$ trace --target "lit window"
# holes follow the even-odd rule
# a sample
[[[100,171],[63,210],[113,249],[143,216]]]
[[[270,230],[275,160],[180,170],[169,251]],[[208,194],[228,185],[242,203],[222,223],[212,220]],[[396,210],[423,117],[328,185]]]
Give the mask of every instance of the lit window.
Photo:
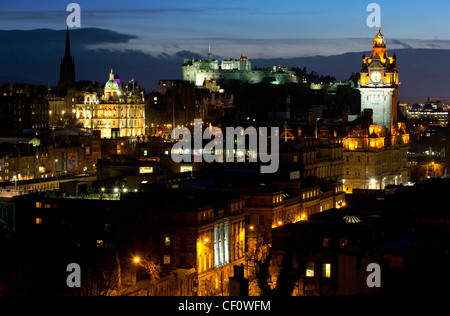
[[[171,242],[170,238],[171,237],[166,235],[164,239],[164,245],[166,246],[170,246],[170,242]]]
[[[314,262],[308,262],[306,268],[306,277],[314,277]]]
[[[193,167],[191,166],[181,166],[180,168],[180,172],[183,173],[187,172],[191,172],[193,171]]]
[[[171,260],[170,255],[164,255],[164,259],[162,260],[164,260],[164,264],[170,264]]]
[[[42,208],[42,202],[36,202],[36,208]]]
[[[323,238],[323,247],[331,247],[331,239],[329,238]]]
[[[214,228],[214,267],[218,267],[229,263],[229,245],[228,241],[229,225],[224,225],[222,226],[218,226]]]
[[[153,167],[140,167],[139,169],[139,173],[142,174],[146,174],[153,173]]]
[[[36,218],[36,224],[38,225],[42,224],[42,218]]]
[[[97,247],[103,247],[104,243],[103,244],[103,240],[97,240]]]
[[[330,278],[331,276],[331,265],[330,263],[327,263],[323,264],[322,276],[325,278]]]
[[[340,248],[345,248],[348,244],[348,240],[346,239],[340,239]]]

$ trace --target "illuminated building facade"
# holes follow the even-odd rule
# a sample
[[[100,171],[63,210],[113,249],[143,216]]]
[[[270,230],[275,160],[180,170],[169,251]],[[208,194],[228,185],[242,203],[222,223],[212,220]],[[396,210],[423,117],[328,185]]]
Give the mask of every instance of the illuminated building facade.
[[[380,29],[373,42],[373,49],[372,53],[369,57],[363,56],[362,63],[362,68],[360,74],[360,86],[359,88],[361,96],[361,112],[369,108],[373,109],[373,123],[382,127],[386,127],[389,132],[394,128],[397,120],[397,105],[398,81],[397,60],[396,56],[389,57],[386,51],[386,43]]]
[[[122,137],[130,137],[143,136],[145,133],[145,104],[143,92],[138,89],[126,87],[126,89],[120,84],[120,80],[115,78],[112,69],[108,81],[105,85],[104,90],[104,94],[100,96],[91,88],[86,89],[84,96],[84,102],[76,104],[76,117],[83,128],[89,131],[96,130],[100,130],[101,134],[101,138],[114,139]]]
[[[344,189],[346,193],[352,193],[354,189],[384,189],[386,185],[393,184],[397,185],[408,182],[407,155],[409,145],[409,135],[406,130],[405,123],[397,123],[397,108],[398,76],[396,56],[389,58],[386,49],[386,43],[380,29],[373,42],[373,50],[370,57],[363,56],[363,62],[360,74],[360,81],[361,107],[362,115],[348,125],[349,130],[343,142],[344,146]]]
[[[391,184],[400,185],[408,182],[407,154],[409,146],[409,134],[406,133],[404,124],[399,124],[400,135],[389,137],[384,129],[372,124],[367,128],[362,124],[356,126],[343,141],[344,145],[344,189],[346,193],[352,193],[354,189],[360,189],[383,190],[385,186]]]

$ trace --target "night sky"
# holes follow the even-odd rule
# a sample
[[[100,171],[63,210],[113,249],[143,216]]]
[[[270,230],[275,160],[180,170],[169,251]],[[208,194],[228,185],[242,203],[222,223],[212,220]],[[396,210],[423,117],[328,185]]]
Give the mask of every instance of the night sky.
[[[353,0],[335,1],[326,0],[318,1],[295,1],[289,0],[267,1],[198,1],[175,0],[169,1],[78,0],[82,13],[82,27],[87,28],[93,27],[108,29],[139,37],[126,45],[110,45],[105,47],[120,49],[131,48],[153,53],[172,53],[182,50],[188,50],[203,54],[208,48],[208,42],[211,41],[212,50],[231,57],[242,54],[260,58],[287,57],[296,57],[319,54],[326,55],[348,51],[359,51],[359,44],[353,44],[347,40],[341,41],[314,41],[310,39],[334,39],[367,38],[373,37],[374,31],[365,24],[369,12],[365,11],[370,1]],[[450,26],[447,21],[450,10],[450,2],[445,0],[417,1],[389,1],[372,1],[380,4],[382,11],[382,27],[387,39],[450,40]],[[12,1],[0,0],[0,29],[5,30],[17,29],[24,30],[40,28],[63,29],[67,15],[66,8],[71,1],[51,0],[42,1],[28,0],[18,0]],[[408,45],[415,46],[414,42],[408,41]]]
[[[205,57],[210,46],[215,59],[238,58],[242,55],[250,58],[257,67],[273,66],[276,59],[283,58],[278,64],[285,66],[303,66],[326,75],[333,75],[339,80],[347,80],[352,73],[360,70],[360,52],[370,53],[372,40],[378,29],[367,27],[366,20],[370,13],[366,10],[371,1],[352,0],[334,1],[294,1],[290,0],[266,1],[192,1],[180,0],[168,1],[78,0],[81,10],[81,29],[72,28],[72,51],[75,57],[78,80],[93,80],[106,81],[110,68],[115,68],[127,80],[135,77],[150,90],[154,89],[159,79],[180,79],[182,58]],[[403,85],[399,95],[446,96],[450,81],[448,53],[450,49],[450,25],[447,18],[450,13],[450,0],[410,1],[384,1],[376,1],[381,7],[381,24],[390,55],[396,53],[404,59],[399,58],[399,72]],[[0,62],[4,67],[0,73],[0,82],[23,81],[41,84],[55,84],[59,74],[59,61],[64,52],[66,20],[70,13],[66,11],[67,5],[73,1],[0,0],[0,41],[9,48],[0,52]],[[347,58],[348,63],[336,65],[336,60],[300,60],[294,58],[316,56],[332,56],[346,53],[358,53]],[[37,29],[54,30],[55,34],[42,32],[30,32]],[[412,49],[426,49],[426,53],[405,52]],[[12,33],[11,30],[23,30],[28,32]],[[423,57],[421,63],[417,63],[417,56]],[[93,29],[108,31],[102,33]]]

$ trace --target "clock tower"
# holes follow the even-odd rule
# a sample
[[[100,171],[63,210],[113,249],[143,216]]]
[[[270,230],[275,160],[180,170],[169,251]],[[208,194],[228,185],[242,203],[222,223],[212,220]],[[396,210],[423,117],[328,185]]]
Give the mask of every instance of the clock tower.
[[[369,108],[373,110],[373,124],[386,127],[388,131],[392,132],[396,125],[397,121],[397,109],[398,81],[398,76],[396,56],[389,57],[386,51],[386,43],[380,29],[378,33],[375,37],[373,43],[373,50],[370,57],[363,56],[362,61],[362,66],[360,74],[360,83],[359,88],[361,96],[361,112]]]

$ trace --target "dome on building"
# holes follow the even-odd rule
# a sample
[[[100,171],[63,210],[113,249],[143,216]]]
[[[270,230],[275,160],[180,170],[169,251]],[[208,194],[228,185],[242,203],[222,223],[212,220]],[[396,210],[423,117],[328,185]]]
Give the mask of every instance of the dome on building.
[[[117,82],[113,79],[114,80],[110,80],[106,83],[105,88],[105,89],[112,90],[119,90],[119,86]]]
[[[381,33],[381,28],[379,28],[379,31],[377,35],[375,36],[374,41],[374,48],[378,47],[383,48],[387,47],[386,46],[386,43],[384,37]]]
[[[111,68],[111,72],[109,76],[109,80],[106,82],[104,90],[106,98],[107,99],[117,98],[120,93],[120,89],[119,85],[116,81],[114,77],[113,71]]]
[[[105,89],[114,90],[119,90],[119,86],[115,79],[115,77],[113,73],[113,69],[111,69],[111,73],[110,74],[109,79],[105,85]]]

